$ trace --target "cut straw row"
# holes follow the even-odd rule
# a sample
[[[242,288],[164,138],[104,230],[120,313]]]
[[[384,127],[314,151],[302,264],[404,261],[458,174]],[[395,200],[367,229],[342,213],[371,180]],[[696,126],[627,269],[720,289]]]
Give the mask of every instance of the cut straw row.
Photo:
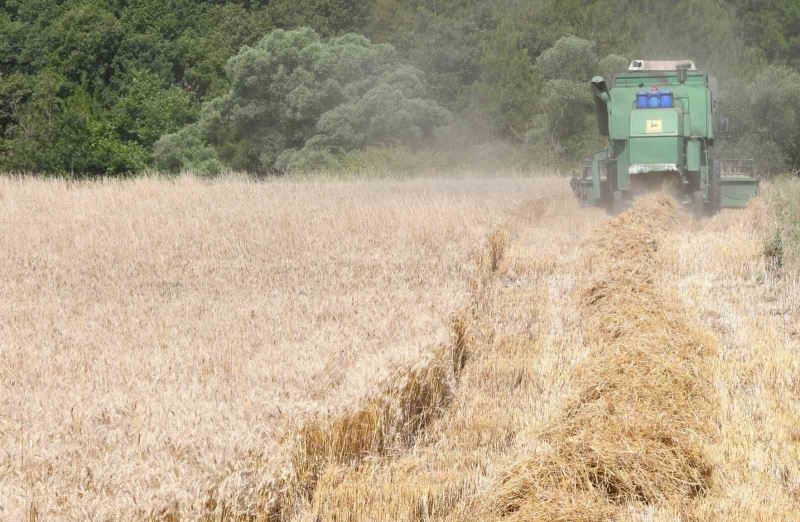
[[[609,520],[624,511],[640,510],[647,506],[661,506],[679,514],[692,499],[704,494],[711,486],[712,470],[703,448],[703,441],[712,435],[718,404],[712,387],[708,359],[715,349],[714,340],[689,317],[679,299],[670,291],[654,284],[654,275],[659,268],[659,238],[676,225],[676,210],[672,201],[663,195],[643,199],[633,209],[605,223],[591,239],[584,261],[588,276],[578,299],[584,334],[592,353],[577,369],[578,394],[570,400],[560,416],[543,430],[541,437],[547,448],[511,469],[486,499],[484,519],[525,520]]]

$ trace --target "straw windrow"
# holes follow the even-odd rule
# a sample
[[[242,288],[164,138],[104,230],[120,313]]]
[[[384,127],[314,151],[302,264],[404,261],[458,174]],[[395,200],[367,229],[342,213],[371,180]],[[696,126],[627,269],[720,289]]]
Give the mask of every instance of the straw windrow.
[[[484,502],[485,517],[513,520],[604,520],[633,505],[667,505],[680,511],[682,506],[708,490],[712,482],[712,470],[703,450],[703,440],[711,434],[718,403],[709,379],[708,356],[715,350],[714,341],[690,319],[676,296],[653,283],[658,264],[659,237],[675,225],[676,213],[673,202],[662,195],[642,200],[635,208],[606,223],[593,238],[585,263],[590,275],[580,294],[580,308],[585,339],[593,351],[578,369],[578,392],[555,421],[545,428],[541,436],[548,448],[511,469]]]

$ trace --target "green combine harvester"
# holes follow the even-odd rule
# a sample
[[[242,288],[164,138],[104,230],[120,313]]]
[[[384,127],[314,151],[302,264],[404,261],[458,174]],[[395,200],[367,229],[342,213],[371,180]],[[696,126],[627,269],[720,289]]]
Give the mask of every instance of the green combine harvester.
[[[571,185],[580,201],[587,206],[604,206],[614,213],[624,210],[636,195],[667,186],[698,215],[711,215],[723,208],[742,208],[758,193],[759,181],[754,177],[753,160],[721,160],[714,157],[716,90],[716,79],[697,69],[692,61],[655,61],[633,60],[627,73],[616,75],[609,85],[603,77],[593,77],[591,84],[600,134],[609,138],[607,148],[594,154],[584,162],[581,174],[573,177]],[[723,118],[718,122],[720,134],[727,132],[727,120]]]

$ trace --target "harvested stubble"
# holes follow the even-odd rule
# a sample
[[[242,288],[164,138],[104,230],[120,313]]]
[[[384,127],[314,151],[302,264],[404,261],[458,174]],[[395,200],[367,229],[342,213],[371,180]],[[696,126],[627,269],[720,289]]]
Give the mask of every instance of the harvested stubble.
[[[647,203],[654,214],[638,213],[609,222],[581,247],[577,240],[604,216],[580,208],[561,194],[549,201],[533,200],[514,211],[514,232],[493,280],[485,287],[477,308],[457,324],[469,350],[451,401],[405,451],[371,456],[355,465],[331,463],[320,472],[311,506],[296,519],[306,521],[471,520],[516,519],[668,521],[683,520],[795,520],[799,519],[800,449],[796,403],[800,379],[797,282],[786,274],[774,274],[761,257],[765,233],[754,229],[774,227],[774,221],[758,210],[764,203],[696,223],[658,199]],[[637,327],[662,331],[661,335],[644,331],[645,341],[629,331]],[[695,323],[695,316],[720,339],[713,339]],[[504,479],[517,489],[498,490]],[[530,480],[538,475],[545,481],[539,485]]]
[[[751,203],[747,209],[723,212],[689,234],[674,232],[665,238],[666,249],[660,252],[666,263],[662,281],[678,288],[684,301],[692,303],[707,326],[719,339],[719,354],[715,362],[715,387],[720,398],[719,433],[710,446],[709,455],[715,467],[715,486],[693,512],[694,520],[800,521],[800,285],[799,275],[790,265],[776,266],[773,258],[765,255],[765,245],[770,245],[782,223],[774,215],[787,211],[787,197],[800,193],[800,179],[787,186],[780,183],[762,185],[762,196]]]
[[[510,520],[606,520],[638,505],[668,505],[680,513],[682,506],[709,490],[712,470],[703,448],[703,440],[712,435],[718,404],[711,382],[708,359],[715,349],[715,341],[696,325],[676,296],[653,283],[657,272],[659,238],[673,226],[676,212],[670,200],[663,196],[642,200],[634,208],[603,225],[591,240],[585,265],[591,275],[583,290],[580,305],[585,340],[593,351],[578,368],[578,393],[559,416],[540,435],[546,447],[509,471],[487,498],[485,507],[487,516]]]

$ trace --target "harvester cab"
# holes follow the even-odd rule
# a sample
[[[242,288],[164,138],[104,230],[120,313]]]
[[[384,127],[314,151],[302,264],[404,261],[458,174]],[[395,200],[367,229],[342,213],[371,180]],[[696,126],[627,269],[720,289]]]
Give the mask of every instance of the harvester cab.
[[[758,193],[759,181],[753,176],[753,160],[734,160],[724,161],[714,157],[716,90],[716,79],[696,69],[694,62],[688,60],[670,61],[633,60],[627,73],[617,75],[608,82],[600,75],[591,79],[591,88],[597,116],[598,132],[608,138],[608,146],[585,161],[579,174],[573,177],[571,184],[576,194],[584,205],[604,206],[615,213],[625,208],[635,195],[668,185],[684,203],[691,205],[697,214],[714,214],[722,208],[742,208]]]

